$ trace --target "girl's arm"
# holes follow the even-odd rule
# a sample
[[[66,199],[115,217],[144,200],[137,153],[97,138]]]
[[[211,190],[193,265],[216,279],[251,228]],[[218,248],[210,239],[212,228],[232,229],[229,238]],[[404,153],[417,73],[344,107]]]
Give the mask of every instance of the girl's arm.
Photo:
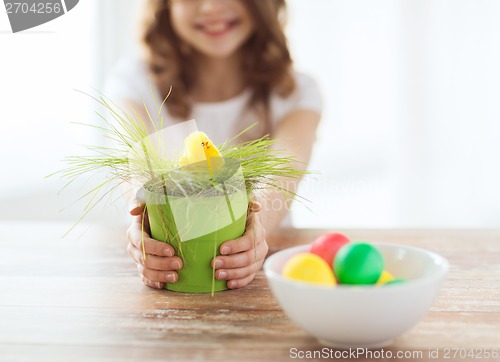
[[[275,144],[275,149],[282,150],[287,154],[294,157],[297,161],[294,166],[298,169],[303,170],[306,168],[310,159],[316,136],[316,132],[320,119],[320,113],[309,110],[297,110],[290,113],[281,120],[272,137],[279,141]],[[279,191],[266,191],[258,198],[262,206],[261,216],[264,227],[268,234],[273,232],[287,214],[292,200],[291,196]],[[281,186],[291,192],[296,192],[300,179],[280,179]]]

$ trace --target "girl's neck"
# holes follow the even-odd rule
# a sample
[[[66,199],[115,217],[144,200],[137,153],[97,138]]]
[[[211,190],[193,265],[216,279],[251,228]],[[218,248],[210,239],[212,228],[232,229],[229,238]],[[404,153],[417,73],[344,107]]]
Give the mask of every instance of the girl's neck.
[[[220,102],[234,97],[240,94],[245,88],[244,80],[242,75],[239,55],[236,54],[228,58],[220,59],[207,58],[199,54],[196,65],[197,73],[192,93],[193,98],[197,102]]]

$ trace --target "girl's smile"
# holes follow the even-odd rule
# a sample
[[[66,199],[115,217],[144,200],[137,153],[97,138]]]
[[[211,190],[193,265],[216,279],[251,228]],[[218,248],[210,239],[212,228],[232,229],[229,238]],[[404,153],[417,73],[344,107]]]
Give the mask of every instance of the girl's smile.
[[[232,57],[248,39],[254,31],[254,22],[244,2],[239,0],[215,0],[181,1],[171,1],[171,21],[174,30],[181,39],[187,44],[200,53],[210,58],[218,59]]]
[[[209,20],[201,22],[198,22],[194,24],[195,29],[199,31],[203,34],[209,37],[219,37],[225,35],[240,25],[241,21],[238,19],[231,19],[227,20],[223,19],[212,19],[214,20]]]

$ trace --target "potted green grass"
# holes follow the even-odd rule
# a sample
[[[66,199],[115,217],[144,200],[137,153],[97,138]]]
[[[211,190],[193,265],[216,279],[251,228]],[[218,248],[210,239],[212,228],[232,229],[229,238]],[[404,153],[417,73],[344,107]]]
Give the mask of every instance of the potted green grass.
[[[154,122],[149,112],[147,121],[130,114],[101,97],[96,99],[107,111],[108,116],[100,115],[106,126],[96,126],[111,142],[112,146],[85,146],[91,152],[87,155],[65,157],[68,167],[56,173],[72,180],[103,169],[108,171],[106,180],[98,184],[82,197],[90,197],[82,218],[98,205],[103,198],[113,190],[125,184],[131,189],[142,194],[146,202],[145,209],[153,238],[171,244],[183,262],[177,283],[164,285],[166,289],[182,292],[212,292],[227,289],[225,281],[215,280],[211,260],[218,254],[221,243],[241,236],[245,231],[248,205],[257,190],[270,188],[288,192],[277,182],[278,178],[299,178],[308,172],[293,168],[294,158],[284,156],[272,147],[275,141],[266,136],[249,142],[237,143],[238,135],[220,145],[213,145],[207,135],[198,130],[194,121],[188,121],[164,128],[158,111],[159,122]],[[147,123],[152,125],[154,132],[148,132]]]

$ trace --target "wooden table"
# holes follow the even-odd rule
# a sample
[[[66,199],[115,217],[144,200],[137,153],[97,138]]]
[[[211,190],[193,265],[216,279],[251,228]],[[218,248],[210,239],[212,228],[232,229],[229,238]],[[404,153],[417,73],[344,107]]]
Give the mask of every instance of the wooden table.
[[[204,360],[237,361],[241,360],[278,361],[322,351],[322,346],[291,322],[277,304],[261,271],[247,288],[216,293],[212,299],[209,294],[186,294],[154,290],[143,285],[125,249],[124,228],[105,228],[91,225],[82,236],[77,232],[64,239],[60,237],[68,228],[68,224],[25,222],[0,222],[0,361],[163,361]],[[422,351],[419,361],[444,360],[445,348],[458,348],[469,351],[484,348],[500,352],[500,231],[374,230],[340,230],[354,239],[390,242],[420,246],[444,255],[452,263],[449,275],[439,298],[424,319],[415,327],[396,339],[395,344],[384,351]],[[278,248],[310,242],[324,230],[291,230],[284,230],[271,239]],[[439,349],[440,359],[429,358],[429,350]],[[460,358],[446,360],[478,360],[470,357]]]

